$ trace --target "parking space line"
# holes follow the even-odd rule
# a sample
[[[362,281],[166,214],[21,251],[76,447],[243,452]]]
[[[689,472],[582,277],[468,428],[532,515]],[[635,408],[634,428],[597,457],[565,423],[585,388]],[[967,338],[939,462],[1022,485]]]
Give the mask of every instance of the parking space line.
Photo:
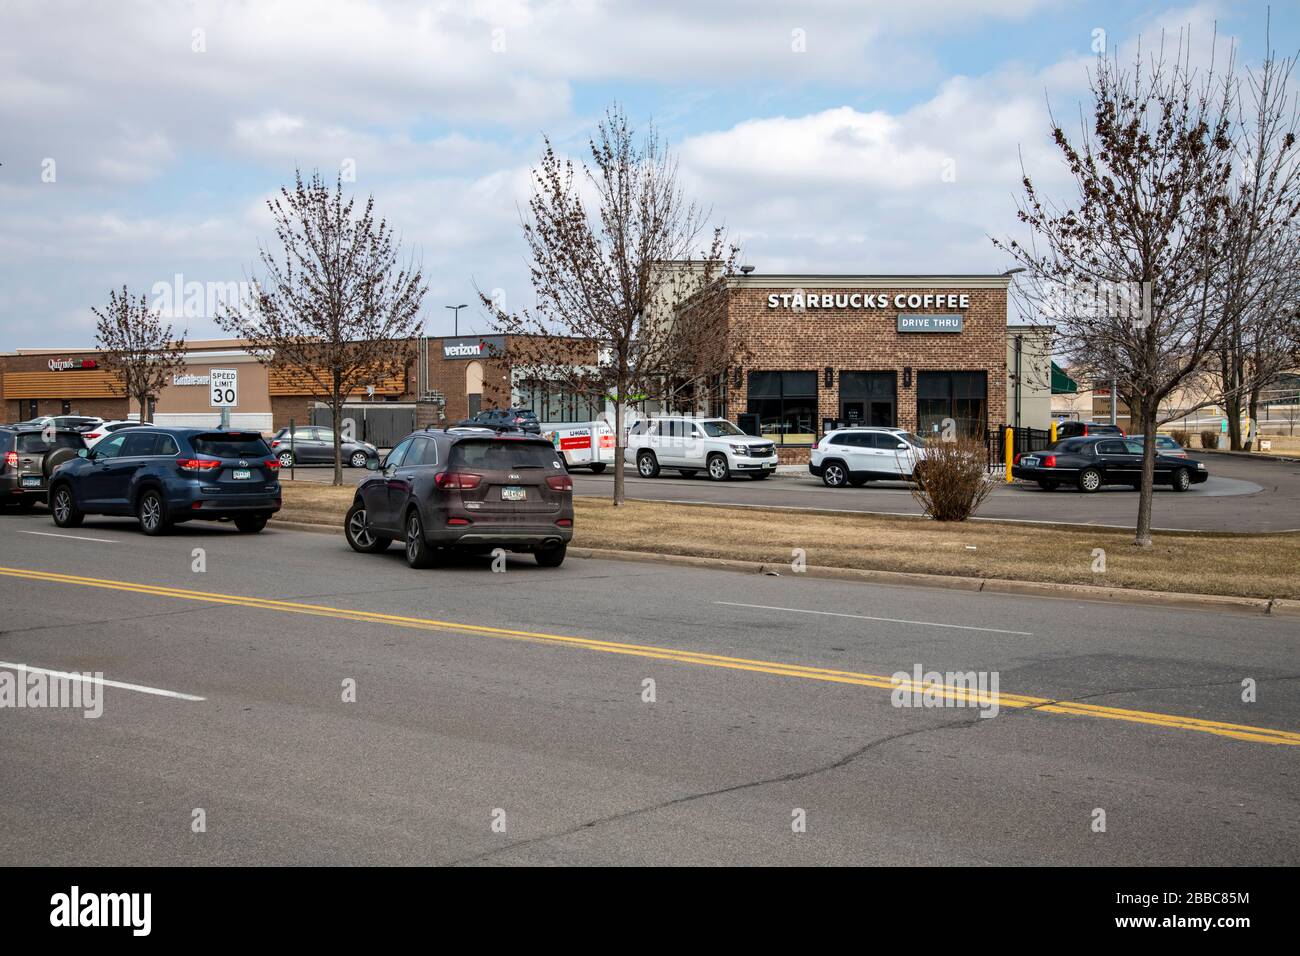
[[[102,543],[119,543],[116,539],[106,539],[75,535],[24,530],[18,530],[17,533],[32,535],[51,537],[93,542]]]
[[[121,689],[152,695],[197,702],[205,701],[206,698],[174,691],[96,677],[84,674],[58,671],[16,663],[0,661],[0,670],[41,674],[74,682],[91,683],[96,685]]]
[[[381,613],[241,595],[235,595],[0,566],[1,576],[51,583],[105,589],[211,604],[218,604],[416,629],[527,641],[681,663],[890,690],[900,689],[978,704],[983,700],[979,691],[958,685],[932,684],[887,676],[757,659],[747,659],[667,647],[661,647]],[[1242,741],[1300,746],[1300,732],[1290,731],[1026,695],[999,693],[996,700],[1000,707],[1025,708],[1036,713],[1100,718],[1177,730],[1193,731]]]
[[[1032,636],[1032,632],[1023,632],[1010,630],[935,622],[887,618],[848,613],[761,605],[724,601],[714,601],[715,604],[728,606],[847,618],[880,622],[957,629],[1021,636]]]

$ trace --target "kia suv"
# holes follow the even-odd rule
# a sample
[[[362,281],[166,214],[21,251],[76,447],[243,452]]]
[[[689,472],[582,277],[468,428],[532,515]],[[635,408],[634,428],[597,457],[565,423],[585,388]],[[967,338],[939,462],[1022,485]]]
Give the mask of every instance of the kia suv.
[[[428,430],[413,433],[396,445],[382,463],[372,459],[367,466],[378,473],[362,479],[344,521],[345,538],[354,550],[364,553],[382,552],[397,538],[403,539],[407,563],[414,568],[433,566],[450,550],[484,553],[497,549],[534,554],[539,566],[560,567],[573,533],[572,481],[551,442],[520,432],[502,434],[470,429]]]
[[[0,499],[6,504],[15,504],[24,510],[30,510],[37,502],[46,500],[50,481],[55,469],[67,462],[76,460],[78,455],[86,446],[82,435],[71,428],[49,426],[11,425],[0,427]]]
[[[917,481],[926,455],[924,443],[920,438],[902,429],[861,427],[829,431],[812,450],[808,470],[813,476],[820,477],[827,487],[837,488],[847,485],[859,487],[872,480]]]
[[[734,475],[743,474],[757,480],[764,479],[775,473],[778,463],[777,451],[772,440],[749,435],[728,420],[717,418],[697,418],[681,416],[645,419],[634,423],[629,432],[624,460],[635,465],[642,478],[656,478],[663,468],[673,469],[688,478],[704,470],[712,481],[725,481]]]
[[[279,463],[259,433],[145,426],[117,432],[59,468],[50,481],[49,502],[55,525],[64,528],[79,526],[86,515],[135,515],[145,535],[163,535],[175,524],[195,520],[232,521],[239,531],[253,534],[263,529],[271,515],[281,508],[281,492],[278,476]]]

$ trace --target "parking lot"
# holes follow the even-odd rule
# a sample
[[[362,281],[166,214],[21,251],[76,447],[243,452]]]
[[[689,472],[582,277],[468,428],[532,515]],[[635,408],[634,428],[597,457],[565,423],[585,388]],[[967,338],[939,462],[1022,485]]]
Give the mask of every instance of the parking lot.
[[[1182,494],[1160,486],[1155,491],[1154,527],[1167,530],[1258,533],[1300,530],[1300,462],[1208,454],[1203,456],[1211,473],[1209,480]],[[921,509],[906,484],[899,482],[873,482],[861,488],[830,489],[798,466],[789,466],[763,483],[744,478],[715,483],[702,474],[686,479],[666,470],[656,479],[642,479],[629,467],[625,473],[628,497],[655,500],[893,514],[921,514]],[[1134,525],[1138,495],[1128,488],[1108,486],[1089,496],[1067,488],[1047,492],[1032,484],[1019,482],[999,487],[979,511],[980,518],[1121,527]],[[613,494],[613,473],[596,476],[582,470],[573,471],[575,494],[607,497]],[[296,468],[297,480],[331,481],[332,468],[317,466]],[[363,469],[344,469],[344,480],[355,483],[368,473]]]

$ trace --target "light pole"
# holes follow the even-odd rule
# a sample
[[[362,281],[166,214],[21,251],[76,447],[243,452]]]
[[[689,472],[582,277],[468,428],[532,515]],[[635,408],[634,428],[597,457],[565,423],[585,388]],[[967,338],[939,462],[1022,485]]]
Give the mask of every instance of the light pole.
[[[468,307],[468,304],[460,304],[455,306],[449,305],[444,307],[454,311],[454,335],[458,338],[458,317],[460,309]]]

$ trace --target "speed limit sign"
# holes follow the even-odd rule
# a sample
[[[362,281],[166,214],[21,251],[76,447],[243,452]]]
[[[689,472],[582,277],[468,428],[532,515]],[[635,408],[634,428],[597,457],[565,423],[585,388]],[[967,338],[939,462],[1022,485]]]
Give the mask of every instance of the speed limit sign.
[[[210,369],[209,375],[210,391],[210,407],[217,408],[237,407],[237,369]]]

